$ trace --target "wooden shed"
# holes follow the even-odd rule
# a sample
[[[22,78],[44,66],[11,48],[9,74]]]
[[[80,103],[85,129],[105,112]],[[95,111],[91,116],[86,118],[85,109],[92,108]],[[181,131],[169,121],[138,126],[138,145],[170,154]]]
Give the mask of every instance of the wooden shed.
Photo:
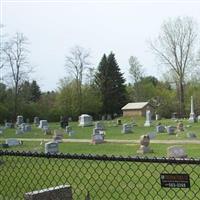
[[[122,106],[123,116],[146,116],[146,110],[150,110],[152,114],[154,111],[154,109],[152,105],[148,102],[133,102],[135,103],[130,103],[126,104],[123,108]]]

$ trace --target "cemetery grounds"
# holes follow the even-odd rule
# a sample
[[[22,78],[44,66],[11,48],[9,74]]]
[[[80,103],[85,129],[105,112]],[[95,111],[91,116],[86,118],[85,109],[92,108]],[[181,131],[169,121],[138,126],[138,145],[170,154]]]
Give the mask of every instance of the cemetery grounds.
[[[106,131],[105,143],[95,145],[90,143],[93,126],[89,127],[79,127],[77,122],[70,122],[69,124],[74,131],[73,135],[64,134],[64,142],[59,144],[59,152],[63,153],[78,154],[106,155],[125,156],[142,156],[136,153],[139,147],[139,141],[140,136],[151,132],[155,132],[155,127],[158,122],[154,121],[151,127],[144,127],[144,118],[135,119],[135,124],[132,133],[125,134],[121,133],[122,125],[117,125],[117,120],[103,121]],[[57,183],[64,181],[64,177],[58,180],[54,180],[57,166],[59,166],[59,172],[61,178],[63,173],[69,173],[72,181],[76,180],[76,176],[84,179],[85,169],[87,172],[87,167],[84,167],[80,173],[80,166],[98,165],[101,169],[99,172],[103,171],[104,166],[110,164],[89,161],[84,163],[78,160],[74,163],[73,173],[70,173],[71,168],[67,171],[68,161],[50,160],[31,158],[31,161],[24,162],[24,159],[18,160],[25,163],[14,163],[8,158],[7,162],[1,165],[0,166],[2,168],[1,173],[5,172],[8,169],[7,173],[12,175],[2,180],[1,181],[1,185],[7,185],[8,181],[15,185],[17,189],[11,192],[12,194],[20,191],[28,191],[32,188],[29,187],[30,184],[28,180],[33,180],[30,176],[31,172],[35,171],[34,176],[39,189],[43,174],[51,174],[48,181],[49,186],[53,181]],[[195,158],[199,158],[200,132],[200,123],[189,124],[187,120],[182,120],[186,129],[178,135],[169,135],[166,133],[158,133],[155,138],[151,140],[150,145],[151,149],[153,149],[153,153],[145,154],[145,156],[151,157],[165,157],[167,147],[177,144],[185,148],[188,157]],[[0,135],[1,143],[7,138],[18,138],[23,140],[23,144],[18,146],[12,147],[8,149],[3,149],[1,146],[1,150],[18,151],[44,152],[44,146],[45,142],[52,140],[52,135],[44,135],[43,131],[32,125],[32,131],[17,136],[14,129],[6,129],[3,134]],[[126,164],[124,170],[121,171],[122,175],[126,173],[126,168],[131,169],[133,174],[129,174],[124,184],[130,182],[130,179],[136,172],[137,176],[136,180],[141,179],[141,183],[150,180],[149,182],[154,181],[151,174],[160,173],[165,169],[165,165],[155,167],[155,165],[149,165],[148,173],[145,171],[147,163],[142,166]],[[17,175],[15,169],[19,171],[19,165],[21,173],[26,173],[27,175],[26,184],[20,183]],[[159,121],[164,125],[176,125],[177,121],[163,119]],[[109,175],[110,179],[119,173],[118,168],[120,164],[116,163],[116,167],[113,172]],[[51,130],[60,129],[60,123],[49,123]],[[197,137],[196,139],[190,139],[186,137],[188,132],[196,133]],[[122,124],[127,123],[132,123],[132,118],[121,118]],[[6,190],[5,193],[1,193],[2,197],[6,196],[8,200],[12,198]],[[95,176],[92,180],[89,187],[92,187],[92,182],[96,182],[99,176]],[[96,173],[95,168],[91,168],[89,174]],[[143,184],[138,185],[138,198],[140,194],[140,188]],[[176,169],[177,174],[182,171],[181,167]],[[77,187],[78,182],[74,181],[73,187]],[[106,181],[107,176],[103,175],[102,180]],[[186,198],[183,191],[181,199]],[[131,190],[133,186],[129,186],[126,190]],[[115,184],[120,184],[120,177]],[[193,173],[193,179],[195,180],[196,173]],[[141,177],[146,173],[145,178]],[[186,166],[183,170],[187,171]],[[172,172],[173,168],[168,170]],[[198,191],[198,187],[194,190]],[[77,193],[81,193],[81,191],[77,191]],[[192,197],[192,193],[188,195]],[[148,195],[148,190],[145,191]],[[173,197],[173,192],[170,193]],[[34,162],[35,164],[33,169]]]

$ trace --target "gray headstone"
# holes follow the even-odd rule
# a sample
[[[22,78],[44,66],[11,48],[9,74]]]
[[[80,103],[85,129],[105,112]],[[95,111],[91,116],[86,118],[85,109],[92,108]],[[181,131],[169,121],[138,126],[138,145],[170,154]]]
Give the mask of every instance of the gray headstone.
[[[39,125],[40,123],[39,117],[34,117],[34,123],[35,125]]]
[[[41,128],[41,130],[44,126],[48,126],[48,124],[47,120],[40,120],[39,128]]]
[[[148,135],[150,140],[156,138],[156,133],[155,132],[152,132],[147,134]]]
[[[92,135],[92,143],[95,144],[100,144],[104,142],[104,136],[103,131],[99,131],[101,132]]]
[[[166,126],[167,133],[170,135],[173,135],[175,133],[176,127],[172,126]]]
[[[54,134],[53,139],[55,142],[62,142],[63,137],[64,135],[62,134],[64,133],[59,130],[54,130]]]
[[[165,127],[163,125],[160,125],[156,126],[156,132],[159,133],[164,133],[165,131]]]
[[[183,147],[179,146],[171,146],[167,148],[167,157],[182,158],[186,158],[187,156],[187,155]]]
[[[131,133],[132,131],[132,125],[130,124],[123,124],[122,129],[122,133],[127,134],[127,133]]]
[[[187,133],[187,137],[191,139],[193,139],[197,137],[195,133]]]
[[[5,140],[7,141],[5,143],[9,145],[7,146],[16,146],[22,144],[22,142],[21,141],[14,138],[10,138]]]
[[[104,127],[102,123],[100,122],[95,122],[95,128],[100,130],[104,130]]]
[[[70,185],[60,185],[55,187],[44,189],[36,191],[25,193],[24,198],[26,200],[53,200],[51,199],[58,200],[72,200],[72,190]]]
[[[49,143],[45,143],[45,153],[58,153],[59,151],[58,147],[58,143],[56,142],[47,142]]]

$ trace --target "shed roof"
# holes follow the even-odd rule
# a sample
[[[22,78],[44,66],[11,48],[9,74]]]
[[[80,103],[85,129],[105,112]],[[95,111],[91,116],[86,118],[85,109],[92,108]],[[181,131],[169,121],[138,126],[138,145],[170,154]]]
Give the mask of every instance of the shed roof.
[[[126,104],[123,108],[122,106],[122,110],[138,109],[140,109],[144,108],[147,104],[148,106],[149,102],[133,102],[135,103],[130,103]]]

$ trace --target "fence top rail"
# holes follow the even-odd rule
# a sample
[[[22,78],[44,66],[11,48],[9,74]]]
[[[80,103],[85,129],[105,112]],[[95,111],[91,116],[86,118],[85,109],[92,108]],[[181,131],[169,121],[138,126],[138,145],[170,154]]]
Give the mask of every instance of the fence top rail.
[[[7,151],[0,150],[0,156],[9,156],[28,157],[47,158],[67,159],[89,160],[106,161],[119,161],[134,162],[138,162],[157,163],[178,164],[200,164],[200,159],[190,158],[179,159],[177,158],[171,158],[161,157],[163,158],[155,157],[146,157],[132,156],[134,157],[128,156],[129,157],[121,156],[115,156],[101,155],[97,155],[87,154],[89,155],[83,154],[64,154],[62,153],[54,154],[39,152],[33,152],[27,151],[29,152],[22,151],[24,152],[14,151]]]

